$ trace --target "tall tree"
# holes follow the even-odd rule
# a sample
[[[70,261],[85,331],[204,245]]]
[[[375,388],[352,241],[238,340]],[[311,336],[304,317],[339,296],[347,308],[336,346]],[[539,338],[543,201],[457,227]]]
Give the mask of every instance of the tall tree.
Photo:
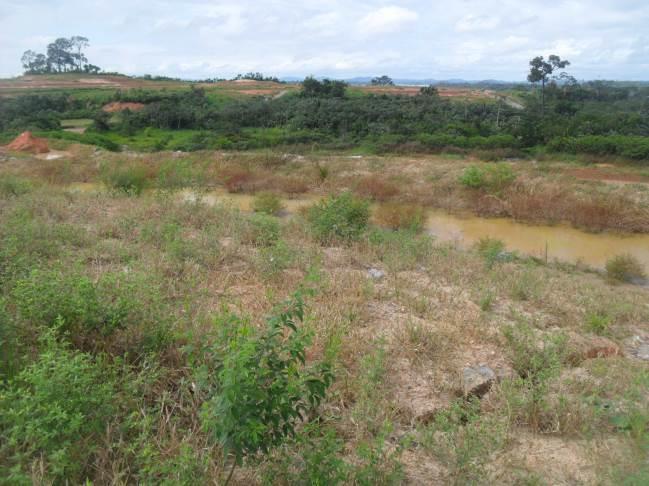
[[[88,60],[82,51],[89,46],[89,41],[86,37],[80,36],[74,36],[70,38],[71,47],[75,50],[73,56],[77,63],[76,67],[77,71],[81,72],[84,65],[87,64]]]
[[[48,65],[46,56],[31,50],[26,50],[21,59],[23,67],[27,73],[33,74],[46,72]]]
[[[72,54],[73,45],[71,40],[66,38],[59,38],[47,46],[47,51],[48,61],[57,68],[57,72],[64,72],[68,71],[68,67],[74,69],[75,65],[73,53]]]
[[[530,72],[527,78],[529,82],[534,83],[541,82],[542,102],[541,109],[543,115],[545,108],[545,86],[547,82],[552,76],[555,71],[559,69],[563,69],[571,63],[566,60],[562,60],[558,55],[549,55],[547,62],[543,56],[537,56],[530,61]]]

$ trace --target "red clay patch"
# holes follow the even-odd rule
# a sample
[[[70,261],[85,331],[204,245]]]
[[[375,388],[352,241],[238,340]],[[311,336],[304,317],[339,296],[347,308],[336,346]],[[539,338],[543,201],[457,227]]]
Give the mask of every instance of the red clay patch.
[[[111,113],[120,112],[126,110],[135,111],[139,111],[143,109],[145,105],[141,103],[131,102],[111,102],[103,107],[102,110],[105,112]]]
[[[49,147],[46,140],[34,137],[32,133],[28,131],[21,134],[5,147],[10,150],[38,154],[49,152]]]
[[[637,174],[619,173],[613,173],[607,172],[594,168],[579,168],[577,169],[571,169],[566,171],[566,173],[579,179],[588,180],[608,181],[612,182],[645,183],[649,183],[649,177],[642,176]]]

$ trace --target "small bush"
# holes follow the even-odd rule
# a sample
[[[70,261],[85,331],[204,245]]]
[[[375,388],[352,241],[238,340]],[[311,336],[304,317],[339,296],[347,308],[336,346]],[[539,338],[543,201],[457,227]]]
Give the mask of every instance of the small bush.
[[[259,214],[253,214],[248,217],[244,225],[243,238],[244,242],[263,247],[271,246],[279,240],[280,234],[280,225],[276,218],[261,213]]]
[[[485,261],[488,267],[491,268],[497,261],[505,259],[506,252],[505,251],[505,243],[501,240],[487,237],[483,237],[475,245],[477,251]]]
[[[255,212],[262,213],[269,215],[276,215],[283,209],[283,205],[280,197],[272,192],[262,192],[257,194],[253,202],[253,209]]]
[[[302,178],[298,177],[282,177],[277,182],[278,188],[283,192],[287,194],[292,195],[303,194],[309,190],[309,186],[306,180]]]
[[[249,170],[243,169],[238,169],[234,168],[223,172],[222,175],[226,189],[231,193],[237,193],[244,192],[250,185],[253,179],[253,174]]]
[[[631,283],[646,278],[646,272],[642,265],[637,258],[629,254],[620,254],[608,260],[605,267],[608,278],[614,281]]]
[[[110,168],[105,168],[102,178],[104,182],[109,189],[129,195],[137,196],[141,194],[147,185],[147,173],[145,168],[141,166],[118,165]]]
[[[601,312],[595,312],[589,313],[586,317],[585,325],[587,330],[596,334],[601,335],[606,333],[611,325],[612,319],[610,316],[605,313],[600,311]]]
[[[0,195],[13,197],[20,196],[29,192],[32,190],[32,183],[28,180],[17,176],[6,174],[2,174],[0,177]]]
[[[343,193],[342,195],[331,197],[309,208],[307,212],[307,219],[314,234],[319,241],[324,243],[337,239],[349,241],[358,239],[367,228],[370,216],[369,203],[364,200],[355,198],[351,193]]]
[[[466,187],[474,189],[482,189],[491,194],[499,195],[514,181],[516,177],[510,165],[505,163],[494,163],[483,167],[479,166],[471,166],[465,169],[459,179],[460,183]]]
[[[303,323],[305,307],[302,295],[298,293],[267,319],[265,329],[260,331],[237,316],[230,314],[223,316],[220,323],[221,336],[212,353],[223,361],[217,365],[219,371],[208,386],[212,393],[203,404],[201,416],[202,426],[233,460],[232,469],[236,465],[241,465],[244,457],[262,452],[267,453],[290,438],[295,436],[298,423],[305,420],[309,413],[319,405],[333,379],[329,366],[323,363],[306,366],[305,350],[310,343],[310,336],[297,326]]]
[[[359,181],[354,192],[363,197],[382,202],[389,200],[398,194],[399,190],[397,186],[376,176],[369,176]]]
[[[402,204],[386,203],[377,208],[374,215],[377,223],[382,226],[395,230],[402,229],[406,229],[415,231],[419,231],[422,227],[424,216],[423,208],[418,206]]]

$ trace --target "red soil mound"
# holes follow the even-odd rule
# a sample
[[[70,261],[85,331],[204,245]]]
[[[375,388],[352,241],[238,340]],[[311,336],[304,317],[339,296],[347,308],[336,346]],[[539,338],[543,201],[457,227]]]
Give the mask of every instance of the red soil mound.
[[[10,150],[34,153],[36,154],[49,152],[48,144],[46,140],[34,137],[30,131],[26,131],[13,140],[6,148]]]
[[[103,107],[102,110],[109,113],[113,113],[122,111],[127,110],[134,111],[138,111],[144,108],[145,105],[141,103],[131,102],[111,102]]]

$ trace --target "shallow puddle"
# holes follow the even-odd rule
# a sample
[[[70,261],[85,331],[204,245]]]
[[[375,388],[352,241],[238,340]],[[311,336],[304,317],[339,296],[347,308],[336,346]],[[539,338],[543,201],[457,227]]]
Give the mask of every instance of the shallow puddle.
[[[644,234],[632,235],[622,235],[614,233],[589,233],[564,225],[530,225],[516,222],[510,219],[500,218],[458,217],[440,211],[430,210],[425,224],[428,231],[442,241],[454,241],[466,248],[484,237],[497,238],[504,242],[508,250],[542,258],[555,259],[572,263],[582,262],[593,267],[603,268],[609,258],[622,253],[628,253],[633,255],[644,264],[645,268],[649,271],[649,235]]]

